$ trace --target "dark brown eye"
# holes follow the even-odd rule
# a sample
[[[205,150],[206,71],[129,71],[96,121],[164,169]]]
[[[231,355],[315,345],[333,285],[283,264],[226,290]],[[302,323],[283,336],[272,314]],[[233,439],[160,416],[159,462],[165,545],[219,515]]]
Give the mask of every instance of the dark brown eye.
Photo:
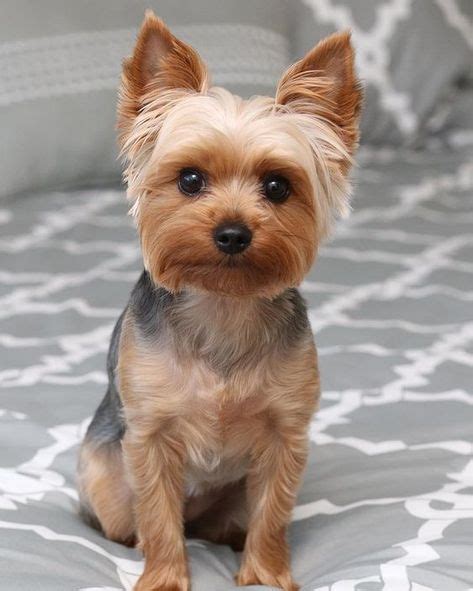
[[[271,174],[263,179],[263,191],[267,199],[274,203],[282,203],[289,197],[290,191],[290,183],[285,177],[275,174]]]
[[[205,179],[202,173],[195,169],[184,169],[179,173],[178,186],[180,191],[184,194],[188,196],[195,196],[199,194],[205,187]]]

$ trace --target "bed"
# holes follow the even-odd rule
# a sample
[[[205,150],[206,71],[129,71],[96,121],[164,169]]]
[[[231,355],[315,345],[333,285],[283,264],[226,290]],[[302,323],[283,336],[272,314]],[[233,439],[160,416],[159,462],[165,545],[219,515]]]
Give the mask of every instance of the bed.
[[[464,591],[473,587],[473,395],[472,386],[473,340],[472,288],[473,268],[473,153],[472,149],[435,154],[365,151],[357,177],[353,215],[339,226],[335,239],[325,246],[315,267],[302,287],[319,349],[323,390],[322,405],[312,424],[310,459],[290,530],[294,572],[304,591],[426,589]],[[108,541],[79,520],[75,476],[78,444],[106,385],[105,356],[111,329],[140,270],[140,252],[121,189],[39,193],[2,203],[0,253],[0,360],[0,455],[0,590],[130,590],[143,565],[140,553]],[[230,591],[239,556],[228,547],[189,540],[188,547],[195,590]]]
[[[310,428],[311,454],[290,529],[293,570],[304,591],[473,591],[473,98],[465,73],[452,111],[446,76],[460,76],[460,59],[466,55],[471,70],[471,4],[429,0],[428,39],[409,36],[404,26],[420,31],[426,24],[424,2],[387,2],[377,9],[375,27],[363,10],[360,22],[350,19],[350,2],[297,1],[297,11],[283,0],[261,1],[257,10],[244,0],[231,17],[257,20],[226,30],[220,8],[231,9],[235,2],[204,0],[218,15],[219,42],[201,53],[215,56],[229,37],[250,53],[238,63],[224,60],[235,53],[227,45],[216,81],[266,93],[290,55],[289,35],[297,52],[330,30],[350,24],[361,47],[361,69],[367,80],[367,104],[363,126],[367,142],[360,152],[351,217],[341,222],[302,287],[319,351],[323,391],[321,407]],[[0,52],[0,61],[16,58],[29,85],[17,86],[13,75],[0,88],[1,155],[0,234],[0,591],[130,591],[143,568],[141,552],[108,541],[79,519],[75,474],[78,446],[106,386],[105,359],[111,330],[141,269],[140,251],[113,156],[113,104],[119,62],[131,41],[141,4],[115,1],[113,31],[77,33],[81,28],[100,29],[102,16],[92,2],[65,37],[57,37],[69,20],[48,17],[57,0],[48,0],[29,17],[52,38],[40,42],[13,10],[7,10],[0,26],[8,50]],[[191,539],[188,546],[194,591],[231,591],[240,556],[229,548]],[[55,69],[57,57],[87,46],[113,66],[92,83],[82,62],[74,65],[83,78],[62,80]],[[35,86],[29,60],[35,64],[53,78],[46,89]],[[425,60],[407,77],[404,49]],[[429,63],[443,63],[442,76],[421,78]],[[390,62],[391,71],[378,69],[387,48],[400,58]],[[163,1],[157,11],[172,19],[173,2]],[[182,34],[199,39],[208,29],[184,28]],[[63,124],[52,125],[50,119],[68,112]],[[34,111],[36,127],[23,128]],[[297,36],[281,24],[289,22],[299,31]]]

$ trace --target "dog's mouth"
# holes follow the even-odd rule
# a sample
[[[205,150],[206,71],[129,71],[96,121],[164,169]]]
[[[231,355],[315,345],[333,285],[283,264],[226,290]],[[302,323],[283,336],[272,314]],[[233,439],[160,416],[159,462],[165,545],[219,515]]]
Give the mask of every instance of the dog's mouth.
[[[299,264],[297,257],[284,256],[285,253],[274,248],[258,248],[257,244],[252,244],[242,252],[228,254],[215,249],[197,249],[193,244],[187,249],[175,249],[159,252],[160,256],[155,259],[150,259],[150,271],[155,281],[173,292],[178,292],[186,288],[207,293],[215,293],[220,295],[241,297],[248,296],[274,297],[287,288],[295,286],[301,281],[304,269]],[[156,263],[154,268],[152,262]]]
[[[208,262],[187,267],[183,267],[180,276],[180,284],[183,288],[190,287],[208,293],[214,293],[219,295],[239,297],[250,296],[273,296],[281,292],[287,285],[281,278],[280,270],[276,267],[269,269],[259,268],[248,256],[242,255],[223,256],[219,261],[214,263]]]
[[[251,265],[249,262],[248,257],[246,257],[244,253],[239,255],[231,255],[224,256],[222,260],[218,265],[229,269],[242,269]]]

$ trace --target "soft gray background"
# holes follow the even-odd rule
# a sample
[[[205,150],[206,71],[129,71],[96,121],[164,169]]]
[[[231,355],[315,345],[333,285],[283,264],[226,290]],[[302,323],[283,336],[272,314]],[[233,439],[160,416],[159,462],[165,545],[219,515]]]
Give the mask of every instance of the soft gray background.
[[[248,0],[61,0],[0,0],[0,196],[38,188],[103,184],[119,178],[114,128],[116,93],[121,61],[131,50],[136,31],[146,7],[150,6],[172,26],[176,33],[197,47],[209,64],[215,82],[243,95],[272,93],[279,76],[291,62],[300,57],[324,36],[336,30],[351,28],[357,52],[358,69],[366,85],[367,99],[362,124],[362,141],[379,145],[425,145],[427,129],[460,129],[463,137],[465,124],[471,129],[471,120],[457,113],[459,108],[470,112],[473,105],[471,84],[467,82],[473,60],[473,3],[469,0]]]
[[[340,226],[303,287],[319,349],[323,390],[322,408],[311,426],[312,453],[290,533],[295,575],[306,591],[469,591],[473,590],[473,105],[471,85],[473,4],[456,0],[402,0],[350,2],[346,0],[239,0],[152,3],[154,8],[198,46],[213,66],[216,81],[247,94],[270,91],[285,65],[327,31],[352,26],[360,69],[369,87],[363,124],[365,140],[355,181],[354,214]],[[135,1],[0,2],[0,174],[2,179],[0,209],[0,591],[130,591],[142,567],[141,554],[108,541],[82,523],[76,514],[75,467],[78,444],[105,387],[105,356],[111,329],[141,268],[140,254],[121,188],[98,188],[99,182],[118,179],[113,134],[115,91],[120,59],[130,46],[145,3]],[[239,558],[228,547],[189,542],[194,591],[231,591]]]

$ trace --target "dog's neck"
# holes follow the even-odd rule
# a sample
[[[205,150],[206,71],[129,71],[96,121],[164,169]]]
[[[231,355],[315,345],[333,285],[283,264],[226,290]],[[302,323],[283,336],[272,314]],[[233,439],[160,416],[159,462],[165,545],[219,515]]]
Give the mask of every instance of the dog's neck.
[[[254,296],[250,297],[237,297],[225,296],[212,293],[195,292],[187,290],[178,294],[175,298],[175,304],[172,311],[173,320],[185,324],[190,331],[200,331],[202,326],[214,333],[221,333],[229,340],[251,338],[253,333],[259,333],[257,337],[265,341],[264,325],[274,323],[275,309],[279,309],[280,305],[270,300]]]
[[[140,279],[135,289],[131,302],[133,313],[141,319],[139,323],[145,332],[172,343],[178,356],[202,359],[219,374],[225,375],[258,362],[261,358],[288,347],[308,331],[303,300],[295,289],[288,289],[274,299],[255,297],[238,298],[210,293],[198,293],[191,290],[185,290],[173,295],[162,287],[155,288],[146,272]]]
[[[174,338],[180,348],[194,356],[204,358],[214,370],[224,375],[257,364],[259,360],[274,353],[284,347],[300,329],[298,305],[302,305],[300,297],[295,290],[287,290],[274,299],[251,297],[238,298],[207,293],[199,293],[185,292],[177,296],[170,317]]]

